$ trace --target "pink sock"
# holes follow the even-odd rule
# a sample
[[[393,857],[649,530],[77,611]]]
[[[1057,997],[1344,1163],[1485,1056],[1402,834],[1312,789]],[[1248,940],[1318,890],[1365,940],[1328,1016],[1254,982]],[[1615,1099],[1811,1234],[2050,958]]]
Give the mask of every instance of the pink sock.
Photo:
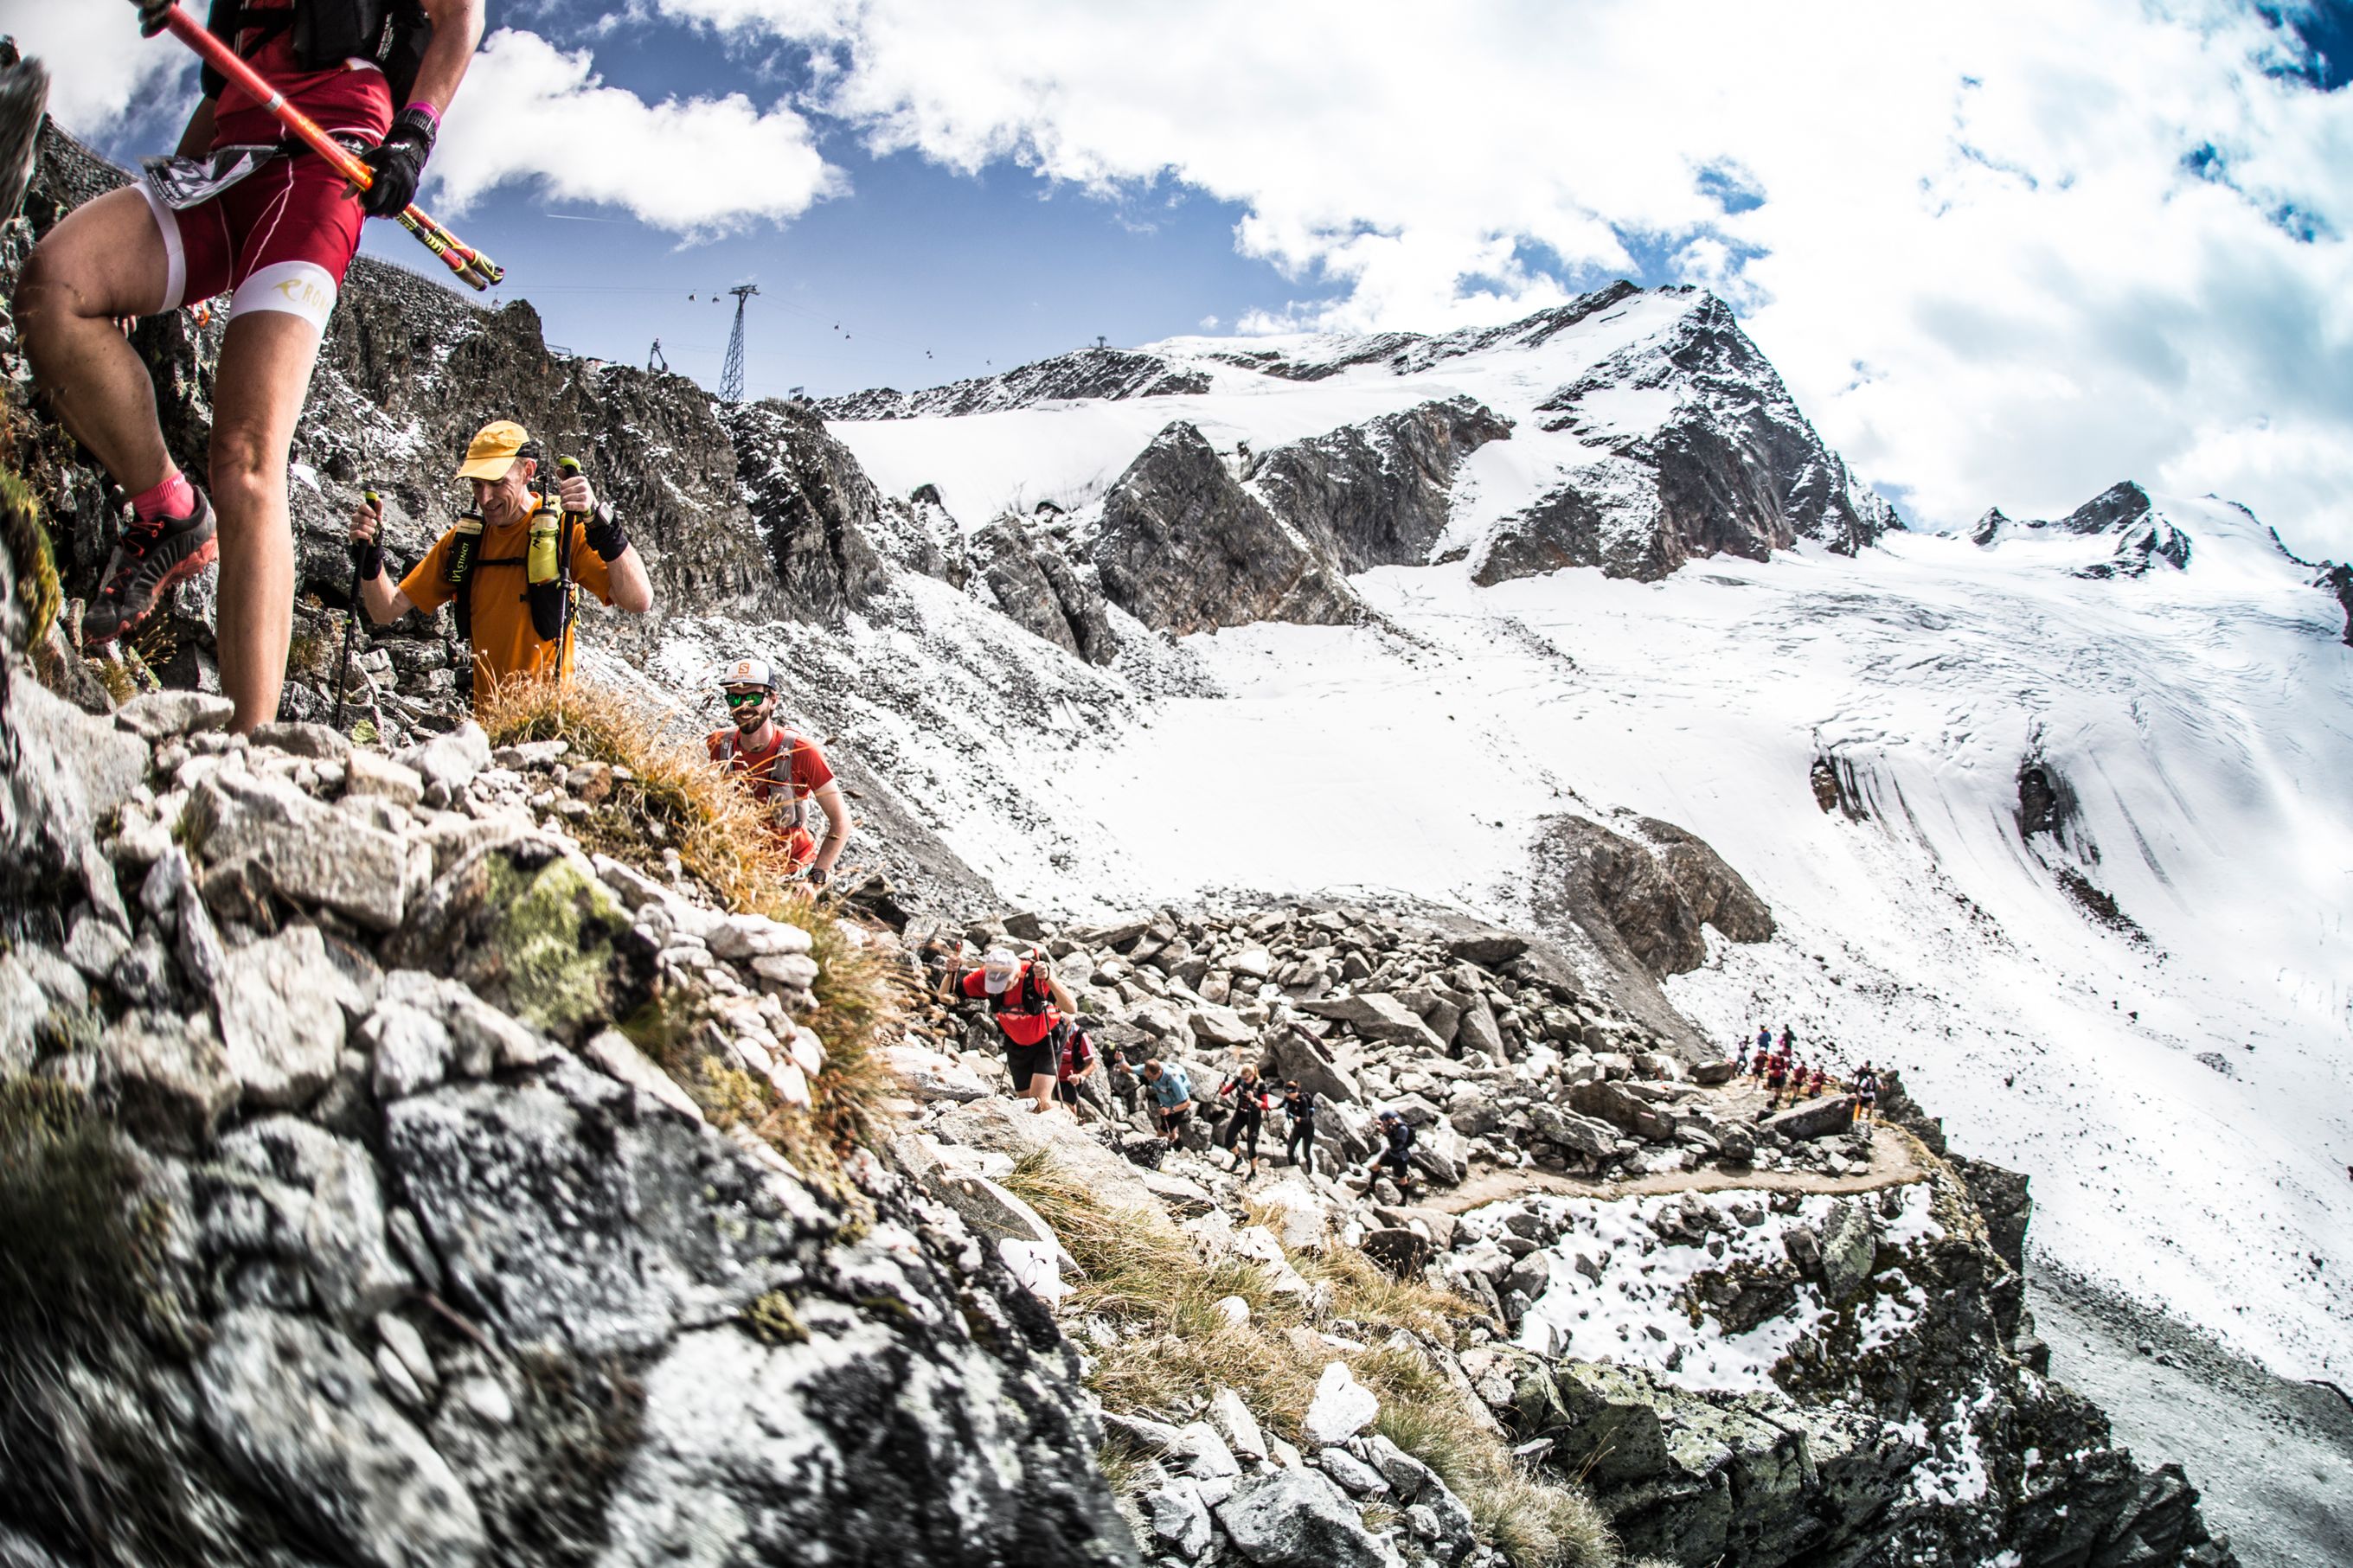
[[[142,522],[149,522],[160,518],[181,518],[189,515],[195,508],[195,491],[183,471],[174,470],[166,479],[151,489],[132,498],[135,518]]]

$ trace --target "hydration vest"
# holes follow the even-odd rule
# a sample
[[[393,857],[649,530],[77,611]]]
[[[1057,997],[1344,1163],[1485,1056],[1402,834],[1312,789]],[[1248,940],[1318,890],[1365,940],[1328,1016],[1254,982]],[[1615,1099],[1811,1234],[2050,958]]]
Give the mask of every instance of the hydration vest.
[[[207,30],[237,48],[240,34],[259,33],[262,42],[290,30],[296,64],[303,71],[332,70],[351,59],[369,60],[382,69],[390,86],[396,112],[407,102],[434,29],[420,0],[293,0],[290,7],[259,8],[239,0],[213,0],[206,22]],[[203,96],[216,99],[227,86],[226,79],[207,66],[203,72]]]
[[[791,761],[795,749],[804,742],[804,737],[779,723],[776,727],[781,739],[776,750],[755,769],[746,769],[748,774],[765,781],[772,790],[768,805],[786,830],[806,828],[809,803],[800,795],[791,777]],[[743,753],[742,731],[731,728],[723,733],[725,759],[731,767]],[[774,771],[778,763],[784,764],[786,773],[779,779]]]

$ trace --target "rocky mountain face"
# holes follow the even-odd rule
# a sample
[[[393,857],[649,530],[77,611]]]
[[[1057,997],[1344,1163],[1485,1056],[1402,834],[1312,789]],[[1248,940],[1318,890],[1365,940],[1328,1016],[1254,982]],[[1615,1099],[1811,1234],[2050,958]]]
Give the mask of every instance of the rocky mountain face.
[[[1114,483],[1106,498],[1092,555],[1106,596],[1150,626],[1179,636],[1265,620],[1339,626],[1361,618],[1361,605],[1333,564],[1319,554],[1304,536],[1246,488],[1195,426],[1179,421],[1163,430]]]
[[[972,538],[968,549],[998,609],[1025,629],[1096,666],[1109,663],[1119,647],[1106,613],[1103,594],[1068,558],[1060,539],[1007,516],[993,522]]]
[[[724,422],[736,458],[736,477],[757,528],[766,540],[774,579],[801,611],[831,621],[846,611],[864,608],[887,582],[887,566],[871,541],[885,531],[882,500],[853,457],[827,433],[822,420],[808,405],[768,399],[725,411]]]
[[[1998,509],[1990,509],[1971,531],[1972,542],[1985,547],[2010,538],[2031,537],[2042,531],[2072,536],[2114,536],[2113,556],[2084,566],[2075,574],[2088,578],[2140,577],[2160,563],[2179,571],[2189,565],[2192,546],[2191,537],[2158,511],[2147,492],[2133,481],[2120,481],[2063,518],[2052,520],[2010,520]]]
[[[1457,396],[1228,461],[1189,423],[1174,422],[1120,475],[1104,498],[1092,555],[1104,595],[1147,626],[1178,635],[1262,620],[1344,625],[1361,617],[1361,605],[1344,577],[1381,565],[1424,564],[1447,526],[1453,478],[1462,460],[1488,441],[1509,438],[1510,424],[1474,400]]]
[[[1464,458],[1489,442],[1509,438],[1511,424],[1472,398],[1458,396],[1255,454],[1246,461],[1243,476],[1272,511],[1302,534],[1317,552],[1346,575],[1380,566],[1425,564],[1447,527],[1454,477]]]
[[[1482,585],[1568,566],[1598,566],[1609,575],[1656,581],[1694,558],[1722,552],[1758,560],[1805,537],[1850,554],[1901,524],[1891,508],[1860,484],[1804,418],[1778,375],[1720,300],[1710,296],[1682,317],[1665,337],[1614,353],[1538,404],[1546,429],[1577,434],[1598,450],[1556,489],[1492,531],[1473,566]],[[1672,411],[1653,427],[1618,431],[1629,397],[1672,402]]]
[[[1199,1125],[1166,1152],[1118,1068],[1101,1101],[1110,1137],[1149,1173],[1101,1171],[1187,1219],[1205,1266],[1240,1254],[1313,1292],[1295,1267],[1335,1247],[1357,1247],[1404,1275],[1442,1279],[1486,1315],[1451,1342],[1417,1342],[1415,1351],[1548,1473],[1586,1477],[1626,1552],[1685,1563],[2221,1563],[2236,1560],[2205,1528],[2178,1468],[2144,1468],[2113,1446],[2099,1411],[2051,1381],[2021,1289],[2030,1204],[2023,1177],[1947,1153],[1941,1131],[1891,1079],[1882,1127],[1856,1126],[1846,1097],[1799,1098],[1778,1110],[1733,1061],[1686,1062],[1642,1022],[1529,963],[1536,947],[1521,933],[1307,904],[1218,914],[1166,910],[1070,928],[1022,914],[967,927],[965,940],[1038,943],[1125,1058],[1181,1065],[1200,1096],[1246,1064],[1317,1093],[1316,1160],[1346,1171],[1381,1145],[1375,1110],[1395,1111],[1413,1128],[1417,1199],[1382,1176],[1361,1192],[1285,1161],[1278,1183],[1249,1183]],[[1292,1458],[1218,1402],[1202,1411],[1215,1446],[1169,1411],[1113,1413],[1112,1430],[1148,1456],[1125,1502],[1144,1543],[1186,1562],[1263,1562],[1243,1500]],[[985,1184],[983,1150],[1029,1156],[1078,1141],[985,1115],[994,1061],[944,1008],[932,1010],[894,1056],[925,1105],[911,1135],[932,1157]],[[1298,1455],[1338,1487],[1360,1526],[1417,1498],[1432,1505],[1397,1543],[1446,1561],[1447,1520],[1461,1504],[1443,1482],[1388,1461],[1395,1445],[1344,1432]],[[1355,1532],[1343,1530],[1332,1561],[1377,1561]]]
[[[1097,348],[1082,350],[1028,364],[1000,375],[971,379],[911,393],[884,388],[817,400],[817,411],[826,419],[900,419],[928,416],[966,415],[1063,399],[1092,398],[1110,400],[1207,392],[1210,380],[1203,372],[1172,364],[1155,355],[1120,349]]]

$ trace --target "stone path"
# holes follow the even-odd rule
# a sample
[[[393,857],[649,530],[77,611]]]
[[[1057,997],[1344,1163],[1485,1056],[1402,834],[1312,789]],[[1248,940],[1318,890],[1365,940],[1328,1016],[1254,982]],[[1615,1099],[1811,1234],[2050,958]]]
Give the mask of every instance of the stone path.
[[[1915,1140],[1901,1130],[1883,1123],[1875,1126],[1869,1167],[1840,1178],[1809,1171],[1729,1171],[1715,1167],[1610,1181],[1575,1177],[1537,1169],[1475,1168],[1464,1183],[1450,1191],[1431,1194],[1422,1205],[1455,1215],[1486,1204],[1536,1193],[1593,1197],[1614,1198],[1681,1191],[1783,1191],[1831,1194],[1869,1191],[1920,1180],[1925,1173]]]

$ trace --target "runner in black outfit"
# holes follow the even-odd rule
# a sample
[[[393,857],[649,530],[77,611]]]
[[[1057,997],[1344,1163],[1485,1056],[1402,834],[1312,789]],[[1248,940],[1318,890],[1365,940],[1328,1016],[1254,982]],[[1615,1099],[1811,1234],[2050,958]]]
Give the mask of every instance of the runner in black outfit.
[[[1290,1119],[1285,1152],[1286,1160],[1312,1175],[1314,1164],[1314,1142],[1315,1132],[1315,1097],[1313,1091],[1303,1089],[1296,1080],[1286,1080],[1282,1105]]]
[[[1257,1174],[1259,1141],[1271,1096],[1256,1067],[1246,1067],[1219,1088],[1219,1098],[1233,1097],[1234,1109],[1218,1140],[1220,1145],[1241,1155],[1237,1142],[1246,1140],[1250,1175]]]

